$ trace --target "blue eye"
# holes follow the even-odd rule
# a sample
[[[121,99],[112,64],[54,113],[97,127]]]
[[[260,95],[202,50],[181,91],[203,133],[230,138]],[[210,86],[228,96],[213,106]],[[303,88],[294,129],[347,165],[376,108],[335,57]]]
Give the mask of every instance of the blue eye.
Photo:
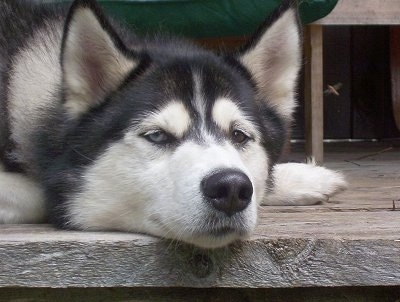
[[[170,135],[165,132],[161,130],[154,130],[156,131],[151,131],[144,134],[143,136],[149,141],[156,144],[163,144],[171,142],[172,138],[173,139]]]

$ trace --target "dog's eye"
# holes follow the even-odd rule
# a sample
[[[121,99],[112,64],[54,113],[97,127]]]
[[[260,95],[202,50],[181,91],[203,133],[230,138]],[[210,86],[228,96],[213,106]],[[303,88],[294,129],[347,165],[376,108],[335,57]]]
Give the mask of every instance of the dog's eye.
[[[149,141],[156,144],[165,144],[170,142],[173,140],[172,136],[161,130],[154,130],[156,131],[151,131],[144,134],[143,136]]]
[[[236,130],[238,129],[234,130],[233,131],[231,135],[232,135],[232,141],[237,144],[243,144],[247,142],[250,138],[249,136],[240,130]]]

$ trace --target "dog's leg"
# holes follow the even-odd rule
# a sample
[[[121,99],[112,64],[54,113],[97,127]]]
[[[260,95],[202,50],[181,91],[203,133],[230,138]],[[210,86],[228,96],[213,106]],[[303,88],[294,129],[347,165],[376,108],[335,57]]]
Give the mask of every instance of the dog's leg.
[[[310,205],[325,201],[331,196],[347,188],[347,184],[344,177],[341,173],[333,171],[323,167],[317,166],[313,163],[286,163],[282,164],[277,164],[274,168],[272,173],[273,181],[271,192],[267,194],[262,203],[265,205]]]
[[[0,224],[11,223],[35,223],[44,222],[46,215],[46,211],[43,193],[38,184],[22,174],[18,173],[12,173],[1,171],[1,165],[0,167]]]

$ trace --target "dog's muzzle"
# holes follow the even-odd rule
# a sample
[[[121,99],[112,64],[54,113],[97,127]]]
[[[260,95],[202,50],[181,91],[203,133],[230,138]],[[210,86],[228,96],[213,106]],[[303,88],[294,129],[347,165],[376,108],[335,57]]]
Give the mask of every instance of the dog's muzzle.
[[[201,183],[201,190],[207,201],[209,201],[214,208],[223,212],[230,217],[236,213],[240,212],[247,208],[251,201],[253,193],[253,187],[251,182],[247,175],[238,170],[232,169],[226,169],[222,170],[219,170],[204,178]]]

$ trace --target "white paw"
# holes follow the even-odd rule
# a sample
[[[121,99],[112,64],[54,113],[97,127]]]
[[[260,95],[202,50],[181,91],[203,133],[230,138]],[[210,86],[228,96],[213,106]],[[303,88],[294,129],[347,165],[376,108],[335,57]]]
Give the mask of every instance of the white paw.
[[[274,167],[272,176],[274,180],[273,188],[270,193],[266,195],[262,204],[269,205],[312,205],[323,201],[327,201],[330,197],[347,188],[347,183],[343,175],[339,172],[315,165],[316,164],[312,162],[307,164],[301,163],[292,163],[278,164]]]

